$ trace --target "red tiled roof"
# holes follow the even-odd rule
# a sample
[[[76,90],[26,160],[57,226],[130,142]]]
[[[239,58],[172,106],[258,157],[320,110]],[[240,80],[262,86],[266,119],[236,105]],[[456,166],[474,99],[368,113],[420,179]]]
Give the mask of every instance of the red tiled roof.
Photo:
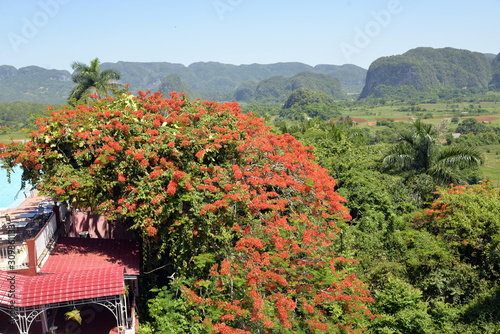
[[[138,243],[128,241],[120,240],[89,238],[73,238],[61,237],[40,271],[40,273],[52,273],[71,272],[84,269],[91,269],[106,268],[112,266],[118,266],[125,269],[125,274],[139,275],[140,260]]]
[[[60,238],[37,276],[13,275],[7,272],[0,271],[0,304],[20,307],[54,303],[72,300],[118,295],[124,294],[124,274],[139,275],[139,253],[137,244],[126,241],[103,239],[79,238]],[[15,277],[13,283],[9,278]]]
[[[9,273],[0,271],[0,304],[7,305],[13,305],[17,307],[22,307],[54,303],[66,301],[107,296],[119,295],[124,293],[123,270],[118,267],[108,267],[110,268],[95,269],[44,275],[33,276],[13,275]],[[14,280],[8,280],[14,277]]]

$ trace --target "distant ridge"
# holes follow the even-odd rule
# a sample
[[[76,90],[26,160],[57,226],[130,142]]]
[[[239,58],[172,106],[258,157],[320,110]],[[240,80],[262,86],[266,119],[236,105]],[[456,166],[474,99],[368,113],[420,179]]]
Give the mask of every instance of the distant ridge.
[[[308,72],[324,74],[339,80],[345,92],[360,93],[363,87],[367,70],[354,65],[322,65],[312,66],[298,62],[285,62],[270,64],[233,65],[214,62],[197,62],[187,65],[165,62],[132,62],[120,61],[116,63],[105,63],[101,64],[101,69],[114,69],[121,73],[121,82],[130,84],[130,90],[134,92],[141,90],[159,90],[163,82],[163,88],[172,84],[169,80],[178,83],[197,97],[218,100],[233,100],[236,89],[246,82],[253,82],[256,86],[259,82],[275,76],[292,77],[302,72]],[[19,69],[8,65],[2,65],[0,69],[0,102],[24,101],[29,102],[64,103],[74,85],[71,79],[71,73],[64,70],[55,70],[34,66],[23,67]],[[171,75],[177,75],[179,79],[175,79]]]
[[[0,102],[11,102],[15,101],[30,102],[55,103],[61,103],[65,102],[69,93],[74,85],[71,79],[71,75],[68,71],[62,70],[47,69],[36,66],[29,66],[16,69],[15,67],[3,64],[0,68]]]
[[[122,82],[130,84],[132,88],[143,89],[157,89],[167,77],[168,87],[172,85],[169,81],[173,80],[183,87],[189,86],[189,90],[199,97],[214,99],[224,96],[228,99],[232,99],[236,89],[245,83],[252,82],[256,84],[262,81],[276,76],[291,77],[302,72],[309,72],[325,74],[338,79],[346,92],[357,93],[361,92],[366,76],[366,69],[353,65],[322,65],[312,66],[298,62],[285,62],[270,64],[233,65],[216,62],[196,62],[187,66],[164,62],[147,63],[143,62],[119,62],[115,63],[103,63],[101,68],[118,70],[122,76]]]
[[[367,70],[355,65],[333,65],[323,64],[312,66],[298,62],[282,62],[270,64],[255,64],[235,65],[216,62],[196,62],[186,66],[182,64],[165,62],[131,62],[123,61],[101,64],[102,69],[114,69],[121,73],[121,83],[130,83],[130,91],[134,93],[140,90],[161,91],[165,93],[175,90],[188,93],[191,97],[222,101],[263,102],[283,102],[292,87],[321,91],[335,98],[340,98],[346,94],[359,94],[360,98],[373,97],[393,98],[399,96],[439,96],[440,92],[449,89],[500,89],[500,55],[487,54],[451,48],[436,49],[425,47],[420,47],[408,51],[403,54],[379,58],[373,62]],[[64,103],[74,85],[70,72],[63,70],[46,69],[38,66],[28,66],[17,69],[9,65],[0,65],[0,102],[12,102],[16,101],[48,103]],[[273,88],[273,84],[279,85]]]

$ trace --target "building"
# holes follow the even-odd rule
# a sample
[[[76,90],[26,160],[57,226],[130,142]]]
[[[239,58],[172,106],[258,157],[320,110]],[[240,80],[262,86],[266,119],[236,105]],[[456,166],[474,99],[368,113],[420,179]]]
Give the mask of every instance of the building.
[[[41,202],[26,206],[23,211],[4,217],[0,238],[0,308],[3,314],[0,320],[0,329],[4,329],[16,327],[21,334],[53,333],[86,332],[98,333],[90,329],[97,324],[98,319],[115,319],[111,326],[120,333],[135,333],[135,298],[138,292],[137,278],[139,274],[140,260],[138,244],[129,240],[115,238],[115,234],[123,237],[125,233],[114,233],[114,227],[106,233],[94,233],[77,230],[86,226],[93,231],[106,231],[111,225],[99,216],[78,220],[81,214],[71,215],[64,206],[51,202]],[[73,320],[67,321],[61,316],[70,312],[76,315],[81,324]],[[84,221],[93,222],[85,226]]]

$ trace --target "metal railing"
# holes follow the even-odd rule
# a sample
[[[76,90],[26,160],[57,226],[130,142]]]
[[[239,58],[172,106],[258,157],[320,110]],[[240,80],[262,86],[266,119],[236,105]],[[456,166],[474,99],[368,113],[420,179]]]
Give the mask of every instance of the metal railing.
[[[40,264],[41,258],[45,255],[48,245],[53,241],[54,235],[57,229],[57,224],[56,215],[53,213],[47,221],[44,226],[34,238],[35,240],[35,247],[37,259]]]

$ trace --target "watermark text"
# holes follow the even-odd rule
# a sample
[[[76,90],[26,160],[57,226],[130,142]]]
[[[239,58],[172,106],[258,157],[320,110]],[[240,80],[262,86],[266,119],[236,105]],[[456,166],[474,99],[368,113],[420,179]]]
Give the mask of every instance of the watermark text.
[[[21,18],[21,27],[19,31],[15,32],[11,32],[7,35],[12,48],[16,53],[19,52],[21,46],[26,44],[38,35],[41,29],[49,23],[51,18],[54,18],[60,11],[61,6],[66,4],[72,0],[40,0],[37,4],[38,10],[30,16]]]
[[[354,28],[354,36],[351,43],[341,42],[339,46],[345,58],[350,61],[352,56],[360,53],[365,48],[369,46],[373,39],[380,35],[384,28],[388,27],[392,21],[394,16],[400,14],[403,10],[403,6],[400,0],[390,0],[387,4],[386,8],[376,11],[371,11],[370,14],[372,20],[368,21],[364,26],[360,27],[359,26]]]
[[[237,7],[243,3],[243,0],[215,0],[213,3],[214,8],[217,14],[221,20],[224,20],[225,16],[227,12],[231,12]]]

